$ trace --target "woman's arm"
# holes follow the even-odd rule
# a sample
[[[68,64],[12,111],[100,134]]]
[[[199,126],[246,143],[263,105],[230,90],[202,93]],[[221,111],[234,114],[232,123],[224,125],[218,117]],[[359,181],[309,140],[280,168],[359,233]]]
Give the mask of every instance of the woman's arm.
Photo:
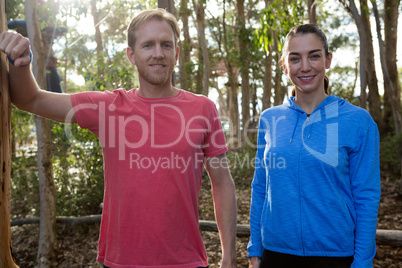
[[[368,118],[366,128],[361,128],[362,132],[359,135],[359,146],[350,154],[350,170],[351,184],[356,214],[355,247],[354,261],[351,267],[372,267],[372,261],[375,255],[376,249],[375,237],[377,225],[378,209],[380,198],[381,187],[380,180],[379,155],[379,135],[377,126],[371,118]]]

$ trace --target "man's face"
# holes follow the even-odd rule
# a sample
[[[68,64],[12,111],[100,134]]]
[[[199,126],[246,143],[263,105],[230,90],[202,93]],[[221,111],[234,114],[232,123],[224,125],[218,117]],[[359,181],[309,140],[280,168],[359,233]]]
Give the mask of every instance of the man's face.
[[[171,75],[178,58],[178,48],[175,44],[175,38],[174,33],[170,25],[166,21],[150,20],[139,27],[135,34],[136,36],[136,40],[134,48],[127,48],[127,54],[128,58],[133,65],[136,65],[139,75],[140,83],[142,84],[147,83],[153,85],[171,85]]]

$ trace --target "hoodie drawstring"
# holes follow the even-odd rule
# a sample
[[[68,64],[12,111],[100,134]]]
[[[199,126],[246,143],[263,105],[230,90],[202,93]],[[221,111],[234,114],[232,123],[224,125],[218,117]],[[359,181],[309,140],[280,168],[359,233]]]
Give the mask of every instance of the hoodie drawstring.
[[[311,120],[313,120],[309,127],[308,126],[309,130],[309,131],[307,139],[309,139],[311,135],[313,125],[317,116],[318,112],[315,113],[314,114],[314,118]],[[294,137],[295,132],[298,124],[300,115],[297,116],[297,121],[294,127],[291,138],[290,137],[290,142],[291,144]],[[310,117],[308,116],[307,115],[306,122],[308,122]]]
[[[299,120],[299,115],[297,115],[297,121],[294,127],[294,128],[290,141],[291,144],[293,139]]]
[[[310,125],[309,129],[309,133],[307,139],[309,139],[311,135],[313,126],[317,116],[319,112],[315,112],[314,115],[315,113],[312,123]],[[309,118],[308,116],[307,120]]]

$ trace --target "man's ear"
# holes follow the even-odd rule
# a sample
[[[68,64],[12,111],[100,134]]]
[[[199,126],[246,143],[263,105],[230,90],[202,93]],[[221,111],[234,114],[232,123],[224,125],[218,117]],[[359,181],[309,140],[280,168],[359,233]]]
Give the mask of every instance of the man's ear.
[[[176,53],[176,60],[175,64],[177,64],[177,63],[179,56],[180,49],[178,45],[177,44]]]
[[[134,54],[135,54],[133,49],[131,47],[127,47],[126,52],[127,57],[130,62],[132,65],[136,65],[135,60]]]

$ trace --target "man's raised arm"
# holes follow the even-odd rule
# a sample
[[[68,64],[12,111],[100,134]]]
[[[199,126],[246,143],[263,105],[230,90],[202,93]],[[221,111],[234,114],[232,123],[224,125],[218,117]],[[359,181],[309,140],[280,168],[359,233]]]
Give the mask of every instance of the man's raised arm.
[[[36,82],[30,69],[30,44],[28,39],[18,34],[10,32],[2,32],[0,35],[0,51],[6,53],[10,61],[9,68],[10,95],[12,103],[20,109],[57,121],[62,122],[75,123],[76,121],[73,112],[70,97],[68,94],[64,94],[54,93],[43,90],[41,90]]]

